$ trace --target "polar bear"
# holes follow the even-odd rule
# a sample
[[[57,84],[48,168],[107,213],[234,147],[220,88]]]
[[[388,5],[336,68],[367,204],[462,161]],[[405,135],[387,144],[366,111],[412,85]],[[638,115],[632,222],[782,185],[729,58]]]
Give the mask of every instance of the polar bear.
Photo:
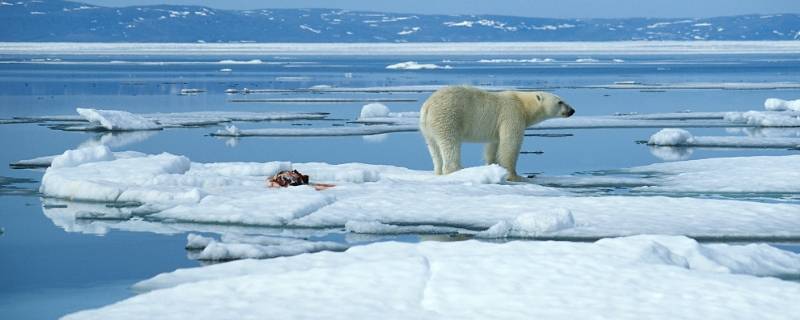
[[[516,163],[526,128],[536,123],[552,118],[572,116],[575,112],[573,108],[556,95],[545,92],[529,92],[507,91],[493,93],[467,86],[454,86],[440,89],[433,93],[423,104],[420,114],[420,129],[427,143],[436,175],[448,174],[461,169],[460,155],[462,142],[486,142],[485,159],[487,164],[497,163],[509,172],[508,180],[515,181],[524,180],[516,173]]]

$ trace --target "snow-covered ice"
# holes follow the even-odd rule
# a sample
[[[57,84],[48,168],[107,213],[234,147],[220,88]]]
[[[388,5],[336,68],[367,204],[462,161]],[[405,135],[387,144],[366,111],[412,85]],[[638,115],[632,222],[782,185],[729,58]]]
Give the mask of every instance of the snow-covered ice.
[[[103,110],[84,108],[77,108],[76,111],[88,121],[94,124],[96,124],[110,131],[144,130],[153,130],[160,129],[163,128],[156,123],[137,115],[125,111],[115,110]]]
[[[706,147],[729,148],[800,148],[800,138],[778,137],[759,137],[737,136],[694,136],[689,132],[682,129],[669,128],[661,130],[650,137],[648,141],[649,145],[661,146],[684,147]]]
[[[414,70],[431,69],[452,69],[452,67],[448,65],[441,66],[434,64],[421,64],[414,61],[405,61],[407,62],[402,62],[386,66],[386,69]]]
[[[773,111],[780,111],[791,110],[800,112],[800,99],[796,100],[785,100],[777,98],[769,98],[765,100],[764,106],[766,110]]]
[[[377,124],[375,125],[351,126],[314,127],[308,128],[273,128],[251,129],[239,129],[233,130],[228,128],[219,130],[211,134],[212,136],[225,137],[252,137],[256,136],[269,137],[301,137],[324,136],[354,136],[375,135],[396,132],[418,131],[418,125],[393,125]]]
[[[531,236],[539,238],[592,238],[647,233],[678,234],[709,238],[785,238],[800,237],[800,205],[736,200],[648,196],[647,193],[694,192],[714,194],[737,193],[800,193],[799,156],[757,157],[710,159],[651,165],[621,170],[625,173],[655,175],[632,189],[639,196],[587,196],[556,188],[544,187],[534,183],[546,183],[546,178],[532,183],[510,184],[505,182],[506,172],[499,165],[468,168],[447,176],[434,176],[430,172],[383,165],[270,162],[264,163],[194,163],[185,157],[165,153],[157,155],[134,154],[122,159],[100,147],[70,151],[52,160],[66,163],[46,170],[40,190],[45,196],[74,200],[133,203],[141,206],[121,211],[122,215],[113,218],[130,218],[136,214],[150,221],[185,222],[303,228],[344,228],[350,222],[366,223],[373,222],[396,226],[433,226],[470,235],[487,230],[502,222],[511,223],[509,236]],[[312,182],[336,183],[336,188],[320,191],[305,186],[277,189],[265,188],[265,179],[279,171],[295,169],[311,176]],[[104,218],[101,212],[84,218]],[[571,219],[555,213],[569,211]]]
[[[729,112],[725,114],[724,119],[732,123],[743,124],[750,126],[765,127],[800,127],[800,113],[784,111],[783,112],[763,111],[748,111],[746,112]]]
[[[129,112],[116,110],[105,110],[85,108],[77,108],[78,116],[64,115],[30,117],[17,119],[32,122],[76,122],[77,124],[64,125],[60,124],[52,127],[56,129],[75,131],[123,131],[146,130],[157,130],[167,128],[194,127],[216,125],[229,122],[242,121],[254,122],[288,120],[317,120],[326,118],[328,114],[316,112],[246,112],[224,111],[206,111],[175,113],[162,113],[134,114]],[[80,123],[89,121],[90,125]]]
[[[602,240],[592,243],[518,241],[500,244],[474,241],[405,243],[387,242],[351,248],[343,253],[325,252],[279,259],[238,261],[198,268],[180,269],[136,284],[134,288],[144,293],[111,305],[68,315],[65,319],[193,318],[206,319],[223,317],[244,318],[272,317],[277,318],[374,318],[459,319],[471,318],[548,319],[574,318],[655,319],[694,318],[701,314],[704,319],[790,319],[800,312],[798,305],[790,302],[800,298],[800,284],[764,276],[794,276],[800,273],[800,256],[765,245],[700,244],[690,238],[665,236],[637,236]]]

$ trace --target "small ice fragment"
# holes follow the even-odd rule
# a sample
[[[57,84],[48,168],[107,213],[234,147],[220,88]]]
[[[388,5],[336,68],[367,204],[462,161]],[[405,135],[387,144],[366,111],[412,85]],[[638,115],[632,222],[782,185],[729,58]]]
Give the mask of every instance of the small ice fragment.
[[[196,234],[190,233],[187,236],[187,243],[185,248],[188,250],[201,250],[207,247],[215,239]]]
[[[769,98],[765,100],[764,105],[765,109],[771,111],[783,111],[787,110],[800,111],[800,99],[794,100],[786,100],[775,98]]]
[[[661,130],[655,134],[652,135],[648,141],[648,145],[672,146],[676,146],[689,144],[693,142],[694,138],[691,133],[687,131],[682,129],[672,128],[667,128]]]
[[[371,103],[363,106],[359,118],[366,118],[385,117],[389,117],[390,109],[386,105],[379,103]]]
[[[231,135],[235,136],[240,135],[241,132],[239,128],[234,125],[230,125],[225,127],[225,132],[226,132]]]

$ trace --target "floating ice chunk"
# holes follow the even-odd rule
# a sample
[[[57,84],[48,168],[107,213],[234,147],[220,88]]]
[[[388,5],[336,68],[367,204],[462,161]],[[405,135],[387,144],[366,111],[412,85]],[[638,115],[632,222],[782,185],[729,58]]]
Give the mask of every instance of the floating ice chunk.
[[[259,59],[243,60],[235,60],[228,59],[224,60],[221,60],[217,63],[222,64],[261,64],[265,63],[263,61]]]
[[[509,221],[503,220],[484,231],[476,234],[477,237],[488,238],[523,237],[540,237],[556,231],[574,227],[575,223],[572,213],[568,209],[560,208],[549,211],[536,212],[526,213],[518,216],[514,219]]]
[[[386,66],[386,69],[395,69],[410,70],[433,69],[451,69],[453,68],[449,65],[442,66],[434,64],[420,64],[414,61],[407,61]]]
[[[725,114],[724,119],[734,123],[742,123],[753,126],[764,127],[800,127],[800,114],[791,112],[748,111],[746,112],[729,112]]]
[[[418,125],[388,125],[381,124],[377,125],[351,126],[330,127],[324,128],[320,127],[302,128],[271,128],[238,130],[233,132],[228,130],[219,130],[211,134],[212,136],[229,137],[243,137],[262,136],[269,137],[273,136],[290,137],[327,136],[354,136],[373,135],[397,132],[418,131]]]
[[[684,146],[693,142],[694,142],[694,138],[691,133],[685,130],[681,129],[667,128],[668,129],[663,129],[656,133],[651,136],[648,141],[648,144],[654,145],[667,146]]]
[[[743,148],[795,148],[800,147],[800,139],[796,138],[766,137],[719,136],[693,136],[687,131],[680,129],[664,129],[651,136],[648,142],[649,145],[660,146],[701,147]]]
[[[783,111],[787,110],[800,111],[800,99],[796,100],[784,100],[776,98],[769,98],[765,100],[764,105],[765,109],[769,111]]]
[[[206,90],[205,89],[191,88],[184,88],[180,90],[179,94],[182,95],[195,95],[206,92]]]
[[[16,169],[24,169],[45,168],[51,165],[53,159],[59,155],[52,155],[50,156],[46,156],[38,157],[30,159],[20,160],[9,164],[11,168]]]
[[[187,241],[186,250],[201,250],[209,245],[215,239],[213,238],[204,236],[192,233],[187,234]]]
[[[692,318],[699,314],[709,319],[789,318],[800,311],[800,306],[786,302],[800,299],[800,286],[792,282],[752,275],[795,275],[800,273],[800,256],[783,251],[731,245],[703,245],[681,237],[649,236],[605,240],[595,243],[518,241],[500,244],[474,241],[405,243],[386,242],[354,247],[342,253],[325,252],[271,260],[245,260],[166,273],[135,285],[137,290],[153,290],[108,306],[67,315],[64,319],[155,318],[167,314],[176,318],[214,318],[222,309],[227,316],[266,314],[276,318],[315,318],[322,314],[334,318],[379,318],[388,315],[424,319],[490,318],[499,314],[523,319],[602,318],[619,318],[621,309],[632,316],[646,315],[655,319]],[[735,301],[724,308],[719,308],[719,301]],[[587,279],[591,279],[591,291],[586,288]],[[730,257],[741,264],[725,260]]]
[[[359,118],[365,118],[384,117],[388,117],[390,113],[390,109],[383,104],[379,103],[371,103],[363,106],[360,114]]]
[[[234,125],[229,125],[231,126],[226,126],[224,130],[230,135],[233,136],[239,136],[241,133],[240,129]]]
[[[575,60],[575,62],[580,63],[594,63],[599,62],[599,60],[591,58],[579,58]]]
[[[90,122],[98,124],[108,130],[114,131],[137,130],[153,130],[162,129],[159,125],[152,121],[131,113],[125,111],[113,110],[102,110],[83,108],[77,108],[76,111],[87,120]]]
[[[222,72],[230,72],[234,71],[230,68],[223,68],[218,71]]]

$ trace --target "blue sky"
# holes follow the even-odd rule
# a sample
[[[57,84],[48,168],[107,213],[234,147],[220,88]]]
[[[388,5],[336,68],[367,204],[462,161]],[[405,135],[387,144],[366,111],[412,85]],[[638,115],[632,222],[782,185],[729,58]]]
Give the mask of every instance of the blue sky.
[[[491,14],[562,18],[673,17],[704,17],[741,14],[800,13],[800,0],[561,0],[539,1],[509,0],[404,0],[400,1],[352,0],[325,1],[321,0],[277,0],[265,1],[243,0],[99,0],[83,0],[89,3],[108,6],[120,6],[150,4],[192,4],[224,9],[291,8],[340,8],[354,10],[382,11],[427,14]]]

